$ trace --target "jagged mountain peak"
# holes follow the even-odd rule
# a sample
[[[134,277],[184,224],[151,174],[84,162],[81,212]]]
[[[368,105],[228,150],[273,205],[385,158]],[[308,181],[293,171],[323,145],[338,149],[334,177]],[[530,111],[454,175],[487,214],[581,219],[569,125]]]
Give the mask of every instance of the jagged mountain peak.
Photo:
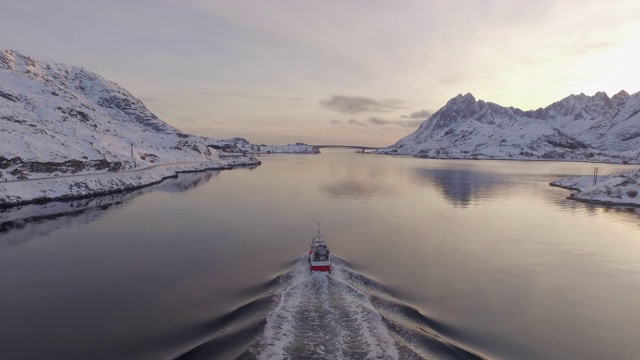
[[[446,106],[462,104],[468,104],[466,105],[472,104],[476,102],[476,98],[470,93],[462,94],[461,93],[459,94],[448,101]]]
[[[583,91],[579,94],[572,94],[556,102],[551,105],[559,103],[583,103],[597,101],[601,101],[605,102],[612,101],[615,103],[629,99],[632,96],[624,90],[622,90],[610,97],[605,91],[597,91],[593,96],[586,95]]]
[[[640,93],[630,95],[622,91],[610,98],[606,92],[600,91],[591,96],[583,93],[570,95],[544,108],[528,111],[475,99],[470,93],[464,95],[460,94],[448,101],[445,106],[437,111],[414,132],[401,139],[395,144],[378,152],[392,154],[407,154],[430,157],[445,157],[468,158],[472,157],[592,160],[599,154],[603,158],[613,156],[640,157]]]
[[[630,96],[630,94],[626,91],[623,89],[624,90],[620,90],[616,95],[615,93],[614,97],[620,97],[629,98]]]
[[[562,103],[570,103],[583,102],[585,101],[590,97],[582,92],[578,94],[571,94],[565,97],[560,100],[553,103],[553,104]]]
[[[16,97],[12,92],[22,92],[25,101],[39,99],[47,102],[50,107],[59,112],[59,116],[63,117],[71,111],[81,114],[83,120],[95,124],[94,112],[102,112],[102,108],[112,115],[112,121],[134,121],[144,126],[150,131],[165,133],[179,133],[179,131],[160,120],[138,99],[117,84],[101,76],[82,67],[34,59],[17,51],[9,49],[0,49],[0,71],[4,72],[2,91]],[[60,104],[67,100],[78,104],[71,110]],[[118,116],[119,112],[128,116]]]
[[[615,105],[617,105],[628,100],[631,96],[629,93],[624,90],[622,90],[610,98]]]
[[[602,91],[599,91],[595,93],[592,98],[597,99],[606,100],[610,100],[610,98],[606,92]]]
[[[570,95],[544,108],[542,112],[537,113],[537,118],[554,118],[570,116],[576,118],[580,118],[597,116],[600,112],[610,110],[618,104],[620,100],[615,101],[611,99],[605,91],[598,91],[592,97],[583,93]]]

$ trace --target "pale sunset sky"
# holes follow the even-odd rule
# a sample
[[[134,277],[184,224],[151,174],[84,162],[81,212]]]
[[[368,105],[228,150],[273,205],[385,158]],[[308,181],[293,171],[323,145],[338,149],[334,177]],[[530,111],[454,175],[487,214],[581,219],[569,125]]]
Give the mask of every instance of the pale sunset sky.
[[[546,106],[573,93],[606,91],[610,96],[623,89],[632,94],[640,89],[640,1],[564,0],[483,0],[363,1],[276,0],[268,1],[230,0],[213,1],[197,0],[0,0],[0,47],[13,49],[40,59],[80,65],[118,83],[141,100],[164,121],[184,131],[214,137],[242,136],[255,143],[280,144],[302,141],[313,144],[348,144],[386,146],[415,130],[422,121],[457,94],[471,92],[478,99],[527,110]]]

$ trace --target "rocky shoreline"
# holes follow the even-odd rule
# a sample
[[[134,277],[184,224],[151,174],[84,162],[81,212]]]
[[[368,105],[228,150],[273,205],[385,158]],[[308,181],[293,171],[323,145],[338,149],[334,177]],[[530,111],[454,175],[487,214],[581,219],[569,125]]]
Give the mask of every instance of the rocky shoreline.
[[[631,170],[633,171],[622,172],[609,175],[587,176],[572,177],[552,182],[548,185],[574,191],[567,198],[573,200],[593,204],[609,206],[617,206],[640,207],[640,170]]]
[[[30,204],[40,204],[55,201],[71,201],[132,191],[158,184],[169,178],[175,178],[179,173],[196,172],[211,170],[227,170],[236,168],[257,166],[262,163],[254,157],[243,157],[212,162],[196,162],[190,163],[157,165],[137,170],[122,172],[114,172],[64,177],[52,177],[0,183],[0,210]]]

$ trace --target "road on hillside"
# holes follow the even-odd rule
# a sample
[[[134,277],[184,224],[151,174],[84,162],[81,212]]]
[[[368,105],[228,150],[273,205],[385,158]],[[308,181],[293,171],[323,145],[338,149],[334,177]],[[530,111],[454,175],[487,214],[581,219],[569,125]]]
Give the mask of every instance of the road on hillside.
[[[85,177],[115,174],[136,172],[143,171],[151,169],[162,166],[170,166],[187,164],[200,163],[212,163],[215,161],[194,161],[186,162],[166,163],[156,164],[148,166],[141,168],[137,168],[115,172],[92,173],[86,174],[74,174],[58,176],[54,176],[35,178],[27,179],[9,180],[5,180],[4,183],[24,182],[55,179],[74,177],[84,176]],[[4,182],[0,182],[0,184]]]

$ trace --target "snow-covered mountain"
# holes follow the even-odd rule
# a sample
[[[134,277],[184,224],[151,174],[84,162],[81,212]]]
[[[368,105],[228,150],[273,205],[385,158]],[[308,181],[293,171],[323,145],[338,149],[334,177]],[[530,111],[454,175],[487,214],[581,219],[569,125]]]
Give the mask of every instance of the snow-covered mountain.
[[[219,140],[185,133],[165,123],[147,109],[143,103],[117,84],[80,67],[37,60],[12,50],[0,48],[0,181],[40,177],[44,174],[87,173],[117,171],[154,164],[218,160],[218,149],[236,153],[244,153],[255,146],[243,139]],[[313,147],[301,145],[292,147],[273,147],[271,152],[315,152]]]
[[[229,152],[238,151],[244,154],[265,154],[286,153],[309,154],[319,154],[320,152],[318,147],[308,145],[300,142],[286,145],[269,145],[261,144],[259,145],[250,143],[248,140],[240,137],[233,137],[235,138],[217,140],[217,145],[211,146],[224,152]]]
[[[397,154],[439,158],[545,159],[596,161],[623,161],[638,162],[640,151],[640,92],[630,95],[624,90],[611,97],[602,91],[590,96],[583,94],[569,96],[544,108],[526,111],[476,99],[471,94],[459,95],[449,100],[447,104],[422,123],[416,131],[401,139],[395,144],[377,152],[385,154]]]

